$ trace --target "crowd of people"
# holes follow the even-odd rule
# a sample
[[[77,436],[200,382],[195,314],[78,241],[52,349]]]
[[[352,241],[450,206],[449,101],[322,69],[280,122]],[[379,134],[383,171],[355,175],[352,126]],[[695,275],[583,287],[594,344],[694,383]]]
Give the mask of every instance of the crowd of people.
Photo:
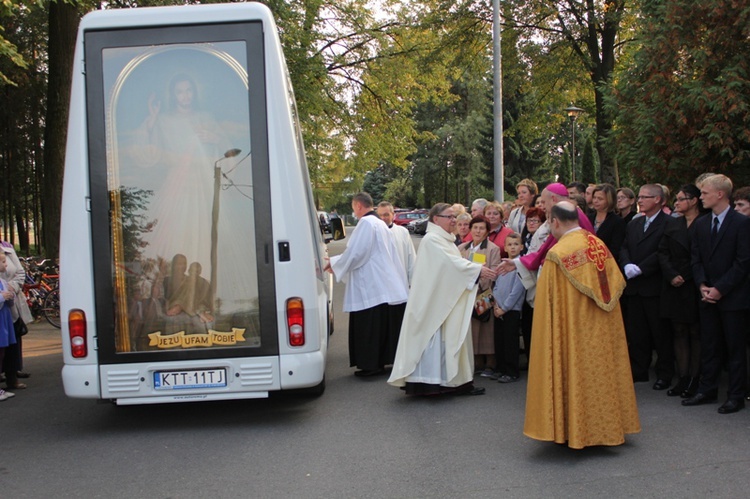
[[[427,232],[415,258],[412,244],[392,222],[393,207],[385,201],[374,212],[372,200],[366,193],[356,195],[352,205],[360,222],[343,255],[331,259],[330,271],[347,285],[345,311],[355,311],[348,298],[357,293],[372,299],[351,317],[349,334],[351,365],[358,367],[357,376],[385,375],[387,366],[392,365],[388,382],[412,395],[483,394],[485,388],[473,386],[475,375],[508,384],[520,380],[524,350],[529,370],[525,433],[532,438],[565,443],[574,448],[623,443],[625,434],[640,431],[633,384],[653,381],[652,388],[681,399],[683,407],[716,402],[722,370],[728,371],[728,395],[717,411],[725,415],[743,409],[748,392],[748,349],[747,314],[750,307],[750,186],[735,190],[729,177],[707,173],[671,195],[666,185],[645,184],[635,191],[606,184],[552,183],[541,189],[529,178],[518,183],[515,204],[476,199],[468,209],[459,204],[438,203],[429,211]],[[392,296],[378,290],[383,287],[396,287]]]
[[[0,364],[2,370],[0,381],[5,381],[6,389],[0,389],[0,401],[5,401],[15,396],[15,391],[28,388],[26,384],[18,378],[28,378],[29,374],[23,370],[22,338],[28,330],[26,324],[30,323],[33,319],[23,292],[23,287],[26,277],[24,268],[17,256],[13,245],[5,241],[0,241]]]

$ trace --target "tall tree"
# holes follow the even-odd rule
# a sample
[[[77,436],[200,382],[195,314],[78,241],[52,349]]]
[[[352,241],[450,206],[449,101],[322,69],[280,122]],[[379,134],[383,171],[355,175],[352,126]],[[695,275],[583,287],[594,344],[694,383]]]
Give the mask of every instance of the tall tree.
[[[29,237],[31,226],[38,226],[38,177],[41,171],[42,129],[40,124],[44,115],[46,83],[46,52],[47,40],[46,11],[41,7],[31,4],[16,10],[15,16],[2,17],[2,24],[7,42],[12,44],[25,62],[21,67],[8,58],[0,58],[0,70],[13,84],[0,85],[0,162],[2,168],[2,212],[4,223],[4,239],[20,246],[21,254],[30,254]]]
[[[2,0],[0,3],[0,20],[4,21],[0,29],[0,61],[8,61],[13,65],[22,68],[28,67],[26,62],[14,43],[3,36],[5,29],[5,21],[14,17],[22,6],[21,2],[14,0]],[[14,80],[8,76],[6,68],[0,71],[0,86],[10,84],[14,84]]]
[[[80,18],[77,2],[69,1],[51,2],[49,9],[49,37],[48,52],[49,68],[47,94],[47,105],[44,138],[44,178],[42,186],[43,247],[45,256],[57,257],[59,250],[61,197],[62,193],[62,181],[67,133],[67,124],[72,76],[73,56],[78,25]]]
[[[595,138],[592,133],[582,134],[583,141],[581,145],[582,150],[581,159],[581,173],[580,178],[583,183],[599,183],[600,179],[599,173],[600,169],[599,159],[595,145]]]
[[[615,95],[610,104],[620,111],[617,132],[611,143],[617,147],[619,161],[633,172],[637,180],[662,182],[674,186],[690,181],[704,171],[727,173],[739,185],[750,185],[750,61],[747,56],[750,52],[750,0],[644,0],[642,4],[642,28],[640,49],[635,55],[632,66],[624,70],[618,79]]]
[[[627,38],[621,33],[626,13],[626,0],[532,0],[524,2],[517,1],[516,17],[509,22],[520,29],[530,30],[544,41],[544,45],[549,51],[560,50],[570,50],[588,75],[594,96],[597,140],[596,144],[601,163],[603,181],[614,182],[616,176],[613,157],[606,146],[605,140],[613,128],[614,118],[605,106],[605,99],[611,83],[611,78],[616,67],[619,40]],[[527,42],[538,44],[540,40],[529,37]]]

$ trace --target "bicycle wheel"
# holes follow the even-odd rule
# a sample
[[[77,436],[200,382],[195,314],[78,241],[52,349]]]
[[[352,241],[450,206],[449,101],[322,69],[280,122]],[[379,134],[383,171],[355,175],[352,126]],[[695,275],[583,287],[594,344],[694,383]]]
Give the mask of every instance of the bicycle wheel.
[[[59,288],[55,288],[48,293],[45,297],[42,312],[48,322],[55,327],[61,328],[59,293]]]

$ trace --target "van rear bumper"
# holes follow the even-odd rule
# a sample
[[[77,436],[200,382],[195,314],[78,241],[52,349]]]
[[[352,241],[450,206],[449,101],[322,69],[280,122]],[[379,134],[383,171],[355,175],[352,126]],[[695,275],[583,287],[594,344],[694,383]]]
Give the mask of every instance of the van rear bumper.
[[[107,399],[116,400],[119,405],[258,398],[266,398],[271,391],[305,388],[318,385],[323,379],[325,370],[325,354],[320,351],[276,356],[212,359],[164,362],[97,365],[81,364],[68,364],[63,367],[62,376],[66,395],[73,398]],[[155,373],[176,372],[185,370],[225,370],[226,386],[196,388],[160,389],[154,383]]]
[[[323,380],[325,372],[325,354],[319,350],[313,352],[294,354],[290,354],[280,355],[281,389],[286,390],[312,387],[317,385]]]

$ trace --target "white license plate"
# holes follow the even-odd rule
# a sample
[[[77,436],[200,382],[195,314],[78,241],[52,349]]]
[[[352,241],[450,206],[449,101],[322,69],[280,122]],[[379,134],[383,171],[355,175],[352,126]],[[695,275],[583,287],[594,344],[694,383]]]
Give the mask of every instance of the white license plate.
[[[219,368],[217,369],[185,370],[177,371],[164,371],[154,372],[153,376],[155,389],[162,390],[225,387],[227,384],[225,368]]]

